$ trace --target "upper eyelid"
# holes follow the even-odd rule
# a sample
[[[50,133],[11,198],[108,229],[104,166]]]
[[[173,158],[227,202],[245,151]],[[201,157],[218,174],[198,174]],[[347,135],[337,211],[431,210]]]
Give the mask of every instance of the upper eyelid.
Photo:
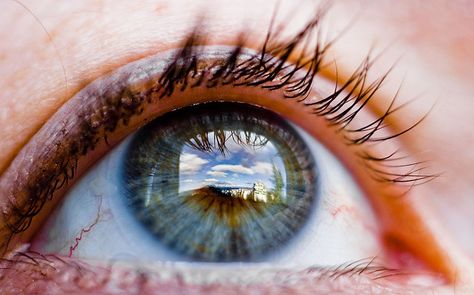
[[[29,221],[23,225],[28,225],[28,222],[31,222],[31,218],[35,215],[31,214],[31,210],[26,210],[23,208],[17,206],[19,205],[14,204],[13,199],[13,197],[5,195],[5,200],[0,200],[1,201],[3,201],[3,209],[4,214],[9,209],[13,212],[17,211],[17,212],[21,213],[16,216],[25,217],[28,219],[23,219],[23,221]],[[2,234],[4,238],[4,233],[7,233],[8,231],[15,232],[15,231],[20,232],[22,229],[15,226],[15,224],[11,224],[5,223],[5,215],[1,216],[0,217],[3,217],[3,220],[0,220],[1,223],[2,221],[3,231],[3,233],[1,227],[0,229],[0,240],[1,242]],[[9,184],[10,181],[10,187],[15,184],[16,178],[15,173],[12,174],[10,174],[10,178],[6,179],[5,174],[1,176],[0,177],[0,188],[2,188],[2,184]],[[58,182],[67,181],[68,178],[73,176],[74,169],[66,169],[62,174],[63,178],[62,177]],[[13,165],[17,165],[17,168],[22,167],[21,165],[25,163],[27,159],[23,158],[22,160],[20,155],[18,157],[14,160]],[[50,123],[58,126],[60,125],[62,120],[58,120],[54,123],[51,119],[47,124]],[[364,155],[368,158],[376,163],[377,163],[376,158],[371,156],[374,156],[372,155]],[[288,60],[290,64],[295,62],[294,55],[288,59]],[[28,197],[28,191],[21,192],[21,193],[23,197]],[[22,183],[18,183],[17,181],[18,186],[16,187],[22,187]],[[8,244],[8,239],[12,237],[7,237],[7,238],[3,240],[7,242]],[[441,268],[446,266],[444,265],[440,267],[444,272],[446,270]],[[29,148],[34,148],[31,144]],[[356,71],[355,76],[359,75]],[[10,167],[10,169],[14,170],[14,168]],[[43,203],[44,204],[40,204],[40,207],[45,204]],[[28,145],[24,147],[28,148]],[[52,193],[48,195],[52,196]],[[36,207],[39,204],[35,204]],[[4,248],[2,249],[6,250],[8,249]],[[25,216],[20,216],[23,214]],[[53,164],[55,163],[51,163],[49,164]],[[67,132],[67,130],[64,131]],[[37,171],[39,171],[38,168]],[[28,205],[27,202],[26,205]],[[103,78],[98,78],[101,79]],[[24,178],[23,181],[25,180]]]
[[[25,207],[18,207],[13,200],[7,198],[5,208],[19,212],[20,217],[22,217],[21,222],[16,224],[10,220],[4,220],[4,226],[13,232],[20,232],[27,228],[32,217],[39,211],[46,201],[52,194],[56,190],[73,177],[77,161],[77,157],[66,157],[75,154],[86,154],[96,144],[99,137],[106,135],[106,133],[94,134],[93,129],[103,128],[104,131],[110,132],[114,130],[119,120],[125,121],[127,116],[130,117],[136,113],[141,111],[140,104],[134,105],[133,101],[123,100],[115,102],[114,108],[121,107],[120,111],[109,108],[104,111],[109,111],[109,118],[112,118],[110,112],[125,111],[125,113],[112,120],[108,119],[102,115],[101,119],[101,109],[106,105],[89,105],[90,110],[82,115],[87,117],[88,121],[80,120],[64,121],[60,118],[52,119],[46,127],[45,134],[57,129],[58,134],[52,134],[51,143],[55,139],[55,135],[60,137],[61,133],[70,136],[72,131],[67,128],[61,128],[60,124],[82,124],[83,130],[76,135],[78,139],[82,137],[84,142],[92,143],[89,147],[76,142],[76,145],[68,146],[67,143],[57,141],[57,144],[48,148],[59,151],[63,150],[62,158],[57,158],[56,163],[48,162],[46,160],[50,151],[46,150],[39,153],[35,148],[30,145],[29,150],[23,153],[24,156],[29,154],[31,159],[35,159],[39,160],[42,157],[45,161],[45,165],[38,165],[43,169],[53,169],[50,171],[37,171],[37,175],[44,177],[41,182],[35,179],[34,184],[29,187],[25,185],[27,181],[32,181],[31,177],[20,178],[16,178],[10,182],[12,179],[4,175],[0,180],[0,186],[9,187],[8,185],[15,184],[19,187],[25,187],[30,189],[25,194],[29,193],[45,201],[41,203],[31,201],[24,204]],[[198,48],[193,45],[193,39],[197,36],[193,35],[187,39],[189,44],[184,46],[181,52],[174,57],[174,60],[168,61],[166,70],[164,70],[165,74],[160,77],[160,84],[175,87],[176,80],[188,76],[185,76],[191,72],[187,71],[181,72],[187,65],[182,55],[185,54],[187,49]],[[256,84],[251,81],[246,85],[260,86],[258,87],[268,86],[275,89],[275,84],[271,85],[267,82],[272,82],[277,78],[288,77],[288,73],[292,73],[295,66],[292,67],[284,62],[290,59],[290,54],[286,55],[282,54],[287,60],[281,58],[275,59],[275,63],[277,70],[273,71],[261,71],[257,68],[253,75],[260,74],[260,82]],[[311,86],[312,78],[318,72],[319,68],[315,68],[313,72],[306,70],[301,76],[301,71],[294,72],[296,78],[292,84],[287,81],[288,84],[277,86],[284,89],[283,86],[291,85],[296,86],[289,89],[289,97],[304,97],[307,92],[307,85]],[[125,81],[130,78],[130,73],[125,70],[119,73],[120,78],[114,77],[115,81],[109,81],[110,87],[101,90],[97,93],[89,93],[89,95],[101,97],[106,100],[107,96],[107,92],[120,91],[126,90],[122,94],[127,93],[128,89]],[[85,108],[82,104],[79,109],[75,109],[74,105],[68,104],[69,110],[62,109],[63,113],[76,111]],[[237,46],[227,56],[232,57],[232,52],[242,53],[242,46]],[[38,190],[41,186],[45,186],[47,181],[52,182],[52,186],[48,187],[45,191]],[[162,87],[166,90],[157,98],[172,94],[168,91],[173,88]],[[25,168],[22,164],[26,164],[22,160],[20,156],[18,161],[12,164]],[[88,95],[87,91],[95,88],[89,87],[80,93],[84,98]],[[309,23],[305,30],[309,31],[314,28],[314,19],[313,24]],[[364,72],[356,72],[353,77],[363,77]],[[257,61],[263,57],[268,56],[263,54],[257,54],[255,57]],[[318,61],[320,52],[316,52],[314,61]],[[284,44],[277,44],[275,48],[285,48]],[[96,121],[91,113],[99,115]],[[222,71],[220,77],[226,79],[226,74],[225,76]],[[219,67],[217,67],[213,73],[219,73]],[[267,47],[270,53],[272,53],[272,47]],[[311,79],[306,79],[305,72]],[[35,170],[29,168],[30,173]],[[35,157],[31,156],[36,154],[40,156]],[[213,84],[214,79],[209,79]],[[68,153],[63,151],[68,148]],[[170,75],[170,72],[178,75]],[[273,79],[266,79],[270,76]],[[303,58],[306,55],[302,53]],[[232,60],[230,57],[227,61]],[[284,50],[280,52],[286,53]],[[47,128],[54,128],[49,130]],[[93,132],[88,134],[87,132]],[[40,164],[35,162],[34,164]],[[66,163],[61,162],[66,161]]]
[[[102,77],[93,84],[98,85],[105,84],[110,86],[103,88],[97,88],[92,85],[80,92],[78,96],[86,99],[72,99],[61,108],[44,126],[23,149],[0,180],[0,185],[7,194],[3,204],[5,209],[17,213],[21,221],[27,223],[17,224],[6,219],[8,216],[4,214],[2,233],[4,238],[6,232],[19,233],[27,228],[31,219],[41,208],[52,193],[66,184],[68,180],[73,178],[77,163],[77,157],[71,157],[75,154],[86,154],[97,142],[98,138],[89,138],[87,133],[96,128],[104,128],[112,132],[119,120],[126,120],[123,115],[107,126],[107,120],[101,122],[94,127],[93,113],[98,114],[106,104],[107,97],[111,97],[114,87],[118,92],[129,89],[126,81],[130,78],[130,72],[126,69],[118,73],[121,78],[113,75],[112,80],[106,81]],[[23,206],[15,204],[15,195],[10,191],[18,188],[27,189],[23,193],[28,201]],[[93,145],[80,145],[81,139],[76,142],[76,146],[70,146],[64,142],[64,138],[72,138],[75,131],[75,138],[83,137],[82,143],[89,142]],[[20,170],[29,171],[27,175],[22,175],[18,178],[15,172],[8,174],[8,172]],[[88,97],[102,97],[102,103],[92,100],[87,101]],[[77,127],[73,128],[75,124],[81,124],[86,129],[79,131]],[[76,114],[72,119],[63,116],[67,114]],[[82,121],[78,118],[88,116],[88,121]],[[43,179],[33,178],[35,174]],[[50,187],[46,186],[47,182],[52,182]],[[127,102],[122,100],[123,106],[127,105]],[[38,149],[37,145],[44,147],[44,149]],[[50,156],[57,157],[51,161]],[[160,63],[167,65],[166,60]],[[80,110],[85,111],[81,115]],[[23,161],[28,158],[31,161]],[[4,241],[8,242],[8,236]],[[134,114],[130,111],[129,116]],[[88,106],[90,110],[85,110]],[[35,196],[33,200],[30,196]]]

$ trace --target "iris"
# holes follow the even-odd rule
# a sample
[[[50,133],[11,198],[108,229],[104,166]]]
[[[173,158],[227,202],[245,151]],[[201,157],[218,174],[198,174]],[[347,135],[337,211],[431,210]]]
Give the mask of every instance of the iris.
[[[317,169],[313,158],[307,146],[290,124],[277,115],[261,108],[235,103],[209,103],[177,110],[158,118],[137,132],[124,157],[122,182],[127,202],[133,215],[163,246],[186,259],[210,262],[259,261],[285,247],[301,230],[312,213],[317,196]]]

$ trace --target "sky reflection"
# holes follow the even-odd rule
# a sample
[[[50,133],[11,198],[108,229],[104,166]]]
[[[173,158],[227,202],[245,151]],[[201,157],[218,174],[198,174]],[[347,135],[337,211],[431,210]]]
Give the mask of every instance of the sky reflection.
[[[278,184],[276,179],[279,175],[283,199],[285,195],[286,185],[286,175],[283,161],[275,145],[267,138],[252,132],[234,131],[223,131],[218,134],[211,132],[194,138],[184,145],[181,151],[179,167],[179,193],[210,186],[217,187],[221,189],[229,189],[260,190],[273,191]],[[222,136],[225,136],[225,145],[220,144]],[[207,149],[197,148],[205,145]]]

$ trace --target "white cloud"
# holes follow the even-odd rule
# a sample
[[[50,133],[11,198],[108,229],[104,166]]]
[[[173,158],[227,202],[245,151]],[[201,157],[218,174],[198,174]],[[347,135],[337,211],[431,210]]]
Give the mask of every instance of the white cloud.
[[[226,177],[227,175],[227,173],[222,171],[209,171],[205,174],[215,177]]]
[[[219,164],[212,167],[211,170],[215,171],[226,172],[226,171],[243,174],[252,175],[254,174],[254,172],[251,168],[245,167],[241,165],[220,164]]]
[[[228,152],[232,154],[233,153],[237,153],[244,149],[243,148],[242,145],[236,142],[232,139],[230,139],[226,141],[226,148]],[[227,137],[229,136],[231,135],[227,135]]]
[[[212,178],[208,178],[203,180],[206,182],[211,182],[209,183],[218,182],[218,179]]]
[[[191,179],[186,179],[182,181],[185,183],[191,183],[194,181]]]
[[[267,162],[262,162],[258,161],[260,162],[256,162],[254,166],[251,167],[251,169],[257,173],[267,175],[269,175],[273,173],[272,164]]]
[[[201,167],[209,162],[208,160],[203,159],[198,156],[194,154],[188,153],[183,153],[180,157],[180,173],[183,174],[194,174],[201,169]]]

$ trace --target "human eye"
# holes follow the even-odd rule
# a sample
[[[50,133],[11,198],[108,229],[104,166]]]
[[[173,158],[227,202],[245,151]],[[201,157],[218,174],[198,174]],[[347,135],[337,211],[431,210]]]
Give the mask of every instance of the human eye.
[[[363,194],[366,200],[349,201],[357,210],[367,202],[380,224],[370,224],[378,228],[372,239],[381,238],[380,251],[390,242],[401,255],[409,253],[433,270],[451,279],[449,263],[417,214],[405,203],[412,193],[410,187],[434,178],[433,174],[419,170],[419,165],[400,151],[404,147],[396,139],[420,122],[418,118],[399,131],[388,130],[386,121],[394,117],[399,106],[391,98],[381,114],[371,114],[367,106],[375,96],[386,76],[370,80],[367,73],[373,60],[368,59],[348,78],[336,83],[320,75],[328,45],[317,39],[320,17],[312,19],[290,42],[280,42],[272,35],[257,47],[237,39],[234,46],[206,46],[207,36],[198,30],[191,34],[180,47],[130,64],[93,83],[77,94],[54,115],[17,157],[1,180],[7,194],[16,198],[5,206],[4,249],[14,249],[24,242],[32,242],[34,247],[13,257],[20,262],[61,259],[72,264],[72,259],[36,254],[35,250],[73,257],[117,259],[117,253],[110,253],[111,244],[95,245],[94,227],[120,222],[127,215],[146,225],[119,236],[125,240],[142,230],[139,240],[149,240],[132,252],[125,241],[119,250],[137,259],[167,261],[171,255],[157,256],[158,248],[165,248],[162,252],[179,252],[177,261],[238,262],[261,262],[260,257],[286,249],[285,243],[309,225],[310,216],[321,215],[314,199],[327,197],[317,191],[328,179],[318,179],[319,173],[334,176],[328,171],[344,170],[343,184],[353,188],[348,194]],[[189,180],[199,182],[197,198],[181,197],[192,202],[200,198],[199,207],[213,199],[222,208],[221,198],[233,198],[221,214],[226,222],[233,219],[258,225],[282,222],[253,232],[248,228],[240,233],[244,238],[219,239],[217,234],[228,234],[228,227],[216,229],[220,224],[215,213],[201,225],[185,224],[190,230],[185,234],[171,236],[173,224],[157,222],[162,217],[175,218],[173,213],[190,216],[186,209],[197,204],[158,203],[157,198],[180,195],[180,186]],[[387,266],[371,265],[373,256],[383,254],[370,252],[367,260],[341,262],[332,268],[320,265],[318,260],[307,262],[329,278],[352,277],[368,273],[400,275],[404,264],[391,271],[388,258]],[[237,186],[209,185],[211,178],[202,178],[209,174],[236,173]],[[105,164],[115,166],[118,173],[102,184],[97,195],[91,179],[103,176]],[[213,164],[188,179],[187,166],[192,159]],[[84,211],[92,214],[77,215],[77,223],[68,228],[57,215],[70,217],[81,206]],[[237,246],[222,252],[213,249],[216,245],[225,246],[243,240],[248,247],[243,255]],[[265,172],[253,183],[244,175],[256,175],[255,163]],[[114,196],[123,196],[122,211],[113,211],[120,203],[111,204]],[[69,231],[69,235],[50,240],[41,237]],[[245,216],[229,211],[243,208],[254,215]],[[197,234],[206,227],[209,240],[199,239]],[[154,198],[155,206],[145,205],[147,193]],[[310,148],[319,145],[325,146],[326,152],[315,152]],[[325,158],[339,158],[330,165],[323,165]],[[302,212],[292,219],[288,217],[296,208]],[[119,188],[112,196],[106,185]],[[41,222],[54,211],[52,216],[40,230]],[[180,248],[173,246],[180,242],[192,244]],[[148,186],[132,177],[152,182]],[[420,241],[429,245],[430,251],[419,245]],[[193,217],[196,223],[203,218],[202,214]],[[59,207],[53,210],[53,203],[61,201]],[[150,148],[164,146],[164,152]],[[20,176],[15,168],[28,172]],[[267,154],[258,147],[270,149]],[[132,224],[121,228],[128,231]],[[285,224],[277,218],[287,218]],[[345,252],[338,259],[345,260]],[[160,238],[149,239],[154,234]],[[121,188],[117,181],[125,183]]]

